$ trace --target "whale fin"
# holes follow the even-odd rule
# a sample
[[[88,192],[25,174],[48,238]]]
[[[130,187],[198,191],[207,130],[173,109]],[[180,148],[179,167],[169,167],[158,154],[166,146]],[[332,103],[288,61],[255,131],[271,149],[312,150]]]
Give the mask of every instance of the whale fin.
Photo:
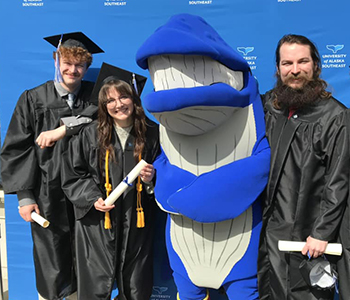
[[[338,51],[343,49],[344,47],[344,45],[327,45],[326,47],[327,49],[332,51],[333,53],[337,53]]]
[[[246,55],[254,50],[254,47],[237,47],[237,50],[242,53],[242,54],[246,56]]]

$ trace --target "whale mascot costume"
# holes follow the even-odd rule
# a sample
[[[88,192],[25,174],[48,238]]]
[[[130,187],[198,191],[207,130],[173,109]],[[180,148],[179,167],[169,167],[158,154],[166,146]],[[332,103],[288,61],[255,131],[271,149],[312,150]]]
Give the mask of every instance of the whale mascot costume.
[[[145,108],[160,122],[160,139],[162,151],[155,163],[157,180],[155,190],[156,200],[161,209],[168,213],[166,233],[168,255],[178,291],[178,300],[194,300],[210,299],[208,288],[218,289],[223,286],[229,299],[258,299],[257,284],[257,264],[258,244],[261,225],[261,210],[259,198],[267,183],[270,159],[270,151],[265,135],[264,118],[262,106],[256,82],[245,60],[224,42],[217,32],[200,17],[187,14],[182,14],[174,16],[147,39],[137,52],[137,64],[144,69],[148,69],[155,88],[153,92],[145,97],[143,101]]]

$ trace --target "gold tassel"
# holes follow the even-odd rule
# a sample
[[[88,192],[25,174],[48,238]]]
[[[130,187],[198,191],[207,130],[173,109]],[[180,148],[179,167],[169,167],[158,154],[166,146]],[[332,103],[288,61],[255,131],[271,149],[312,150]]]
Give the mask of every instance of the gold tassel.
[[[112,227],[110,218],[110,214],[109,212],[105,212],[105,216],[104,227],[106,229],[111,229]]]
[[[137,187],[137,209],[136,207],[137,213],[137,228],[143,228],[145,227],[145,223],[144,212],[141,203],[141,198],[142,186],[140,176],[138,176],[138,179],[136,187]],[[141,153],[139,156],[139,162],[141,159]]]
[[[144,213],[141,202],[141,198],[142,186],[140,176],[138,176],[137,189],[137,209],[136,207],[137,213],[137,228],[144,228],[145,226],[145,222]],[[108,161],[109,152],[107,149],[106,154],[105,165],[106,181],[105,185],[107,198],[112,190],[112,186],[109,182]],[[105,220],[104,225],[105,229],[111,229],[112,227],[110,217],[110,213],[106,211],[105,216]],[[141,159],[141,153],[139,156],[139,162]]]
[[[106,150],[105,167],[106,184],[105,182],[105,184],[106,192],[107,198],[112,190],[112,187],[110,183],[109,182],[109,177],[108,162],[109,150]],[[110,216],[110,213],[108,212],[105,213],[105,217],[104,228],[107,229],[111,229],[112,227]]]
[[[138,209],[137,210],[137,228],[143,228],[145,227],[144,212],[142,208]]]

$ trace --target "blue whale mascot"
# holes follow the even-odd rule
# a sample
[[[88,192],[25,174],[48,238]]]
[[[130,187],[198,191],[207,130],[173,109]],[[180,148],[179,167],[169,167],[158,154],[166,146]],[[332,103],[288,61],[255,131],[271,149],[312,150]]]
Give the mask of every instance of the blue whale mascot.
[[[209,299],[209,288],[218,289],[223,287],[230,299],[258,299],[257,284],[257,264],[258,244],[261,225],[261,211],[259,197],[267,183],[270,159],[270,151],[265,135],[264,116],[257,84],[245,60],[224,42],[217,32],[200,17],[187,14],[174,15],[164,26],[157,29],[143,44],[137,52],[137,63],[141,68],[149,70],[154,86],[154,91],[142,100],[146,108],[160,122],[160,139],[162,152],[154,164],[157,172],[157,181],[155,189],[156,200],[161,209],[168,213],[166,234],[168,254],[178,292],[178,300],[196,300]]]

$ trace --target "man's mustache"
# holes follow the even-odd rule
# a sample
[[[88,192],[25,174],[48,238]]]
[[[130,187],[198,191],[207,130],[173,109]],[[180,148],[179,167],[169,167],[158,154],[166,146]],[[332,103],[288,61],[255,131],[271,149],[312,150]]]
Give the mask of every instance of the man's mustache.
[[[285,79],[285,84],[287,84],[297,79],[298,80],[302,80],[306,83],[311,81],[313,80],[312,78],[308,78],[306,75],[302,74],[292,75],[294,74],[289,74]]]
[[[64,72],[63,74],[70,76],[77,76],[78,73],[74,72]]]

